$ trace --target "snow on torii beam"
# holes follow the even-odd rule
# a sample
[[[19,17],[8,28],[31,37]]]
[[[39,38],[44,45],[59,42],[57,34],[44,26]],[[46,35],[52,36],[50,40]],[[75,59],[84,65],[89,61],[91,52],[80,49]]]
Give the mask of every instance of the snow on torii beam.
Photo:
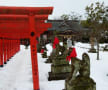
[[[40,89],[39,86],[39,82],[38,69],[37,54],[36,41],[36,37],[39,36],[39,35],[40,34],[44,31],[47,29],[45,28],[44,27],[43,31],[40,27],[42,27],[44,25],[39,25],[41,26],[39,27],[37,27],[38,26],[37,24],[43,24],[39,22],[41,22],[41,18],[38,17],[36,20],[35,15],[48,15],[52,13],[53,7],[0,7],[0,13],[1,17],[4,17],[1,15],[4,15],[5,20],[4,20],[1,18],[0,19],[1,22],[2,20],[5,22],[7,15],[10,17],[13,17],[10,19],[9,18],[6,20],[10,22],[7,23],[11,22],[9,20],[10,20],[14,21],[11,19],[16,19],[17,22],[17,19],[18,21],[17,16],[15,18],[15,15],[20,15],[24,15],[24,17],[22,16],[20,17],[20,21],[21,19],[23,23],[26,21],[28,21],[28,25],[29,29],[24,29],[27,30],[26,32],[23,30],[24,31],[23,36],[25,32],[25,36],[26,35],[30,38],[31,52],[32,65],[33,79],[33,84],[34,90],[38,90]],[[17,35],[16,37],[18,37],[20,35],[22,35],[22,33],[18,32],[21,33],[18,35],[19,34],[15,31],[13,30],[17,29],[18,28],[16,28],[11,31],[14,31],[10,33],[13,34],[16,34]],[[0,32],[0,37],[5,36],[5,34],[9,35],[5,32],[1,32],[4,30],[2,28],[2,31],[0,31],[1,33]],[[13,35],[13,40],[15,37],[14,35]],[[19,31],[22,31],[20,28]],[[39,32],[39,29],[40,30],[42,31]],[[36,25],[35,27],[35,22],[36,24]],[[9,29],[10,28],[6,29],[9,30]],[[7,36],[10,37],[12,36]],[[44,20],[46,20],[45,18]],[[13,27],[15,27],[14,25]],[[39,34],[38,34],[38,31],[39,33]],[[21,36],[19,37],[21,38]]]
[[[11,7],[1,6],[0,9],[0,14],[12,14],[16,15],[14,14],[19,15],[30,15],[31,12],[33,15],[43,15],[47,14],[45,15],[52,14],[53,7]]]

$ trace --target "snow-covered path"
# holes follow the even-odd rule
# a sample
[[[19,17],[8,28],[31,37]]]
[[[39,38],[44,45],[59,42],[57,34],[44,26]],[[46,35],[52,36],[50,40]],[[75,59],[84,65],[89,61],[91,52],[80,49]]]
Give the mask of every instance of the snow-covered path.
[[[54,89],[59,90],[65,89],[64,88],[65,83],[64,80],[52,81],[48,81],[48,72],[52,71],[51,70],[51,64],[47,64],[45,63],[46,59],[43,59],[40,54],[38,54],[38,58],[39,68],[39,78],[40,86],[40,90],[56,90]]]
[[[10,60],[3,68],[0,68],[0,90],[33,90],[32,74],[31,58],[30,55],[30,48],[26,50],[24,48],[26,47],[22,46],[21,47],[21,51],[18,53],[11,59]],[[60,90],[64,88],[64,80],[56,81],[50,81],[49,83],[48,78],[48,72],[49,72],[51,68],[51,64],[48,64],[44,63],[46,59],[44,59],[40,56],[42,55],[38,53],[39,75],[40,90],[52,90],[56,88],[56,90]]]
[[[32,90],[33,85],[32,84],[32,72],[30,58],[30,54],[29,50],[25,50],[24,47],[21,47],[21,51],[18,53],[12,58],[10,60],[7,64],[8,65],[6,65],[2,68],[0,68],[0,90]]]

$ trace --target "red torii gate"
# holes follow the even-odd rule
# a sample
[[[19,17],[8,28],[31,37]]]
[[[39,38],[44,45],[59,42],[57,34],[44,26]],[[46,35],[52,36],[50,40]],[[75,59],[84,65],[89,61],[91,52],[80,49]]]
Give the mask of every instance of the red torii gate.
[[[6,63],[8,59],[18,51],[20,50],[19,45],[20,47],[20,39],[26,39],[24,38],[30,39],[31,51],[32,68],[33,82],[33,86],[34,90],[39,90],[39,82],[38,69],[37,54],[36,41],[36,37],[37,37],[49,28],[51,27],[51,24],[49,23],[45,23],[45,19],[46,20],[48,19],[48,15],[52,13],[53,7],[0,7],[0,38],[0,48],[1,46],[0,55],[0,65],[3,65],[3,52],[4,54],[4,63]],[[4,41],[4,45],[3,47],[3,43]],[[3,49],[4,46],[4,51]]]

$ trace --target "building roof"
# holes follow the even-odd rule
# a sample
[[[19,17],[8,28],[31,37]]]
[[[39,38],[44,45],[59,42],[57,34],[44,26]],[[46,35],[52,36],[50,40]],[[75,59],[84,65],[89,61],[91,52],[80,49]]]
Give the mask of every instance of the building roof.
[[[70,31],[77,32],[85,30],[80,24],[79,21],[67,20],[68,21],[64,20],[47,20],[48,23],[52,23],[52,28],[47,29],[50,31],[51,30],[64,31],[68,31],[69,30]]]

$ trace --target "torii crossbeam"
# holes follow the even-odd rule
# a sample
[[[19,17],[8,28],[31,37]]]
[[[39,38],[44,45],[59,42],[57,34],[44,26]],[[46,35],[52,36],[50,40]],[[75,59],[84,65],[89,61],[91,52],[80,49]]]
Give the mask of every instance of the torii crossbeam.
[[[27,38],[28,39],[29,37],[30,41],[31,53],[32,69],[33,81],[33,86],[34,90],[40,90],[39,86],[39,82],[38,67],[37,56],[36,37],[37,37],[49,28],[51,27],[51,24],[49,23],[45,23],[45,19],[46,20],[48,19],[48,15],[52,13],[53,9],[53,7],[7,7],[1,6],[0,9],[0,38],[3,38],[1,39],[0,40],[0,47],[4,47],[2,45],[2,41],[3,39],[6,40],[5,43],[11,42],[10,39],[15,39],[14,41],[15,45],[19,44],[18,40]],[[8,54],[8,49],[6,45],[4,44],[6,48],[4,49],[6,50],[4,50],[7,55],[7,58],[9,58],[8,56],[9,52]],[[2,52],[0,52],[0,60],[1,62],[3,58],[2,57]],[[16,52],[18,49],[17,47]],[[10,43],[10,44],[14,45],[11,43]],[[11,46],[10,49],[12,48]],[[13,53],[14,55],[14,52]]]

